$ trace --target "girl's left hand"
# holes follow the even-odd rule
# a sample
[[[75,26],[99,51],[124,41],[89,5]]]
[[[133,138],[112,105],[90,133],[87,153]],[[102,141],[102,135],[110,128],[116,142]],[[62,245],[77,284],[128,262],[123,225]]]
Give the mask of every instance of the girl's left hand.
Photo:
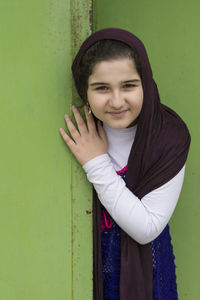
[[[105,132],[99,120],[98,122],[98,132],[97,132],[95,123],[92,115],[88,113],[87,107],[84,105],[84,110],[86,117],[87,127],[78,110],[75,106],[71,106],[75,117],[78,129],[78,131],[72,122],[68,115],[65,115],[65,120],[69,131],[71,135],[71,137],[65,132],[63,128],[60,128],[59,130],[65,142],[72,152],[81,165],[84,165],[85,163],[99,155],[107,153],[107,140]]]

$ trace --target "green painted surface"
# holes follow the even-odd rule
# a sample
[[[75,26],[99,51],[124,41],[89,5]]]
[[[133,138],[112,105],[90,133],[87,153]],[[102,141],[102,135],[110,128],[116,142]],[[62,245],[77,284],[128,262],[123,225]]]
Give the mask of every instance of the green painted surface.
[[[199,136],[200,132],[199,125],[200,93],[199,76],[200,62],[199,58],[200,46],[199,32],[200,24],[199,12],[200,6],[200,2],[193,0],[189,1],[161,1],[157,0],[149,1],[145,0],[141,1],[126,1],[115,0],[113,6],[113,1],[101,0],[94,1],[94,20],[95,30],[107,27],[120,27],[131,31],[140,37],[144,43],[147,49],[156,81],[158,85],[162,102],[175,109],[186,122],[188,124],[192,137],[192,142],[187,167],[184,185],[178,205],[171,221],[171,229],[176,258],[177,271],[179,295],[179,299],[199,299],[200,288],[199,287],[200,247],[199,232],[200,206],[199,201],[200,187],[199,183],[200,173],[199,153],[200,149]]]
[[[81,166],[73,159],[72,166],[72,196],[73,202],[72,209],[73,222],[72,220],[73,228],[72,244],[73,250],[73,268],[73,300],[88,299],[88,300],[92,299],[93,290],[92,289],[92,268],[93,264],[92,247],[92,191],[91,186],[88,182]],[[91,32],[92,0],[86,1],[72,0],[72,48],[73,58],[83,41]],[[74,104],[78,105],[82,104],[73,86],[72,96]]]
[[[85,179],[78,166],[74,166],[74,160],[61,138],[58,131],[59,127],[64,126],[64,112],[71,112],[72,92],[71,68],[73,42],[71,20],[77,12],[72,8],[69,0],[36,0],[32,1],[2,0],[0,4],[0,97],[1,101],[0,120],[1,145],[0,152],[0,300],[61,300],[82,299],[76,295],[82,295],[84,299],[91,299],[91,260],[92,256],[91,237],[91,216],[84,211],[80,218],[77,212],[78,205],[73,209],[73,202],[81,201],[85,204],[84,209],[91,210],[91,200],[88,195],[91,187],[86,186],[82,194],[74,191],[77,185],[80,189],[82,183]],[[85,236],[76,235],[76,225],[84,228]],[[84,30],[89,30],[88,17],[83,26]],[[83,240],[86,245],[87,253],[82,255]],[[86,8],[82,7],[78,12],[85,15]],[[84,281],[81,274],[85,274]],[[77,277],[82,280],[77,282]]]

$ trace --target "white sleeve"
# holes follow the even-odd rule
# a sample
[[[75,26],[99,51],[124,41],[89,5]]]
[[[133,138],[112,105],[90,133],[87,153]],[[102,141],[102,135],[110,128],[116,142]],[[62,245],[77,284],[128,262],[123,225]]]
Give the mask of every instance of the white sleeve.
[[[88,180],[92,183],[96,191],[101,202],[115,221],[128,235],[141,244],[145,244],[150,242],[156,238],[162,231],[168,223],[177,203],[182,187],[184,177],[185,165],[178,174],[165,184],[144,196],[141,200],[132,193],[127,187],[123,179],[118,175],[114,169],[108,154],[103,154],[87,162],[83,167],[86,172]]]

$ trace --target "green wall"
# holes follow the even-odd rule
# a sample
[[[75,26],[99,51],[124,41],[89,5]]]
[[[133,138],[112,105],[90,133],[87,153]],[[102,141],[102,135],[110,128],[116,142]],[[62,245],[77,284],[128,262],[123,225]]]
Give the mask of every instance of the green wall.
[[[159,89],[162,102],[176,110],[179,114],[187,123],[192,136],[192,142],[186,172],[184,185],[178,205],[171,221],[171,229],[176,258],[179,298],[194,300],[199,299],[200,287],[199,289],[200,247],[199,230],[200,208],[199,200],[200,188],[199,180],[200,176],[199,149],[200,151],[199,132],[200,88],[199,81],[200,59],[199,61],[200,45],[199,31],[200,25],[200,19],[199,17],[200,5],[199,1],[174,0],[162,1],[156,0],[150,1],[146,0],[134,1],[127,0],[121,1],[96,0],[94,3],[94,22],[95,30],[101,29],[107,27],[120,27],[128,30],[136,34],[144,43],[147,49],[151,63],[155,79]]]
[[[80,167],[74,160],[59,134],[59,127],[65,127],[63,115],[67,112],[71,114],[71,102],[76,96],[72,90],[71,67],[72,55],[81,42],[90,32],[90,19],[91,1],[76,1],[62,0],[58,1],[46,0],[27,1],[23,0],[0,0],[0,134],[1,138],[0,155],[0,300],[51,300],[92,299],[91,276],[92,262],[91,199],[91,190]]]

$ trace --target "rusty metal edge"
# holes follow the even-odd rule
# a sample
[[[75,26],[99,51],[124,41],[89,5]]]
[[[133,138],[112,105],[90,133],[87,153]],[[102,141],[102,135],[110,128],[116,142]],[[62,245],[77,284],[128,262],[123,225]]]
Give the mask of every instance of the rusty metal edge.
[[[88,241],[88,245],[86,246],[82,238],[79,228],[79,226],[85,227],[85,231],[92,231],[92,214],[88,214],[87,212],[92,210],[92,196],[91,189],[83,186],[88,183],[84,177],[85,175],[80,165],[73,159],[71,172],[72,176],[72,289],[71,294],[73,300],[85,299],[89,300],[93,300],[92,290],[93,286],[92,273],[92,241]],[[71,6],[71,54],[72,60],[85,38],[93,32],[93,0],[71,0],[70,4]],[[74,85],[72,88],[72,100],[76,102],[78,98]],[[87,270],[82,270],[85,260],[89,259],[88,254],[91,261],[88,265]],[[81,204],[79,201],[83,193],[84,198],[83,201],[86,202]],[[92,234],[88,232],[88,236],[92,236]]]

